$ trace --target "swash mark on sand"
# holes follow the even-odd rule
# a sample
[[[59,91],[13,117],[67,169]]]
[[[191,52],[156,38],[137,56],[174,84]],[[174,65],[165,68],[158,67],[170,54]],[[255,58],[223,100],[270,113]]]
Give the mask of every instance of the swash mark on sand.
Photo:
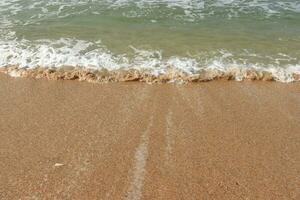
[[[166,148],[165,157],[168,164],[170,157],[170,156],[172,152],[172,148],[170,132],[172,130],[170,130],[172,126],[172,117],[173,113],[172,110],[169,110],[166,116],[166,136],[165,134],[166,140]]]
[[[129,190],[128,190],[126,199],[129,200],[140,200],[142,196],[142,191],[144,183],[145,173],[146,175],[146,169],[145,169],[148,156],[148,152],[149,134],[153,121],[153,118],[151,118],[148,126],[146,130],[142,134],[140,143],[136,150],[135,155],[135,164],[133,170],[133,178],[130,184]]]
[[[200,117],[201,120],[204,115],[204,105],[203,107],[201,96],[198,97],[200,98],[192,99],[191,98],[191,94],[187,93],[187,91],[182,87],[184,86],[177,86],[178,91],[179,89],[179,94],[183,100],[187,102],[186,104],[191,111],[198,117]]]
[[[132,98],[132,96],[128,95],[123,96],[121,105],[123,105],[121,109],[121,114],[124,114],[124,117],[123,124],[127,124],[135,118],[136,116],[135,112],[138,106],[142,105],[142,103],[149,94],[148,94],[150,90],[147,90],[147,87],[142,87],[142,89],[138,89],[136,92],[136,88],[131,91],[135,96],[135,98]],[[116,188],[115,187],[111,187],[109,191],[105,194],[105,199],[109,200],[113,198],[113,196],[111,196],[116,190]]]

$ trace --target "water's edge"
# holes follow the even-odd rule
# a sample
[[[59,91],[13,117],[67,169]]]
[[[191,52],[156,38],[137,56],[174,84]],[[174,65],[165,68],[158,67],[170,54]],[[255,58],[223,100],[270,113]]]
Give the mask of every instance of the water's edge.
[[[19,68],[18,66],[10,66],[6,67],[0,68],[0,72],[11,76],[12,77],[17,77],[52,80],[72,80],[83,81],[93,83],[127,82],[131,82],[162,83],[198,83],[216,80],[224,80],[243,81],[247,80],[254,81],[273,81],[284,82],[277,79],[279,78],[270,72],[265,71],[245,70],[238,69],[229,71],[209,70],[204,70],[200,73],[191,75],[181,71],[170,68],[165,74],[154,74],[149,71],[144,70],[144,71],[132,69],[130,70],[114,70],[110,71],[105,69],[99,70],[94,70],[85,68],[65,66],[60,68],[47,68],[39,67],[32,69]],[[286,83],[296,82],[300,81],[300,74],[292,73],[290,77],[292,81],[287,81]]]

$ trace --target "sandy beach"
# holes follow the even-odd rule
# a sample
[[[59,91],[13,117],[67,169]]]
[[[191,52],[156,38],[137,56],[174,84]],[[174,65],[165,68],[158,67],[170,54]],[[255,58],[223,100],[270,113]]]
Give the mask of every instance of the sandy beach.
[[[285,84],[276,82],[250,81],[241,82],[229,81],[214,81],[205,83],[181,85],[170,84],[120,83],[96,84],[73,81],[51,81],[9,77],[1,73],[0,83],[0,200],[25,199],[130,199],[134,200],[145,199],[246,199],[268,199],[300,199],[300,83]]]

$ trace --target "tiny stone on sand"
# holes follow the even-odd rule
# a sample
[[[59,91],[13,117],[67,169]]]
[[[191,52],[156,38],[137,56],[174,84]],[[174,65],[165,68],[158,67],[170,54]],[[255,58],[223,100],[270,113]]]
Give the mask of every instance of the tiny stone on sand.
[[[64,165],[65,164],[60,163],[56,163],[55,162],[54,167],[60,167]]]

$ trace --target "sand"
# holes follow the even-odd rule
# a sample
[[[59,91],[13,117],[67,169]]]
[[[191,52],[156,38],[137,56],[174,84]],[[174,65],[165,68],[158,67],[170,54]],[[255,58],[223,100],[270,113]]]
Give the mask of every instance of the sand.
[[[96,84],[71,81],[57,81],[35,80],[23,78],[13,78],[0,74],[0,200],[21,199],[154,199],[273,199],[300,199],[300,83],[287,84],[260,81],[254,82],[214,81],[205,83],[182,85],[163,84],[125,83]]]

